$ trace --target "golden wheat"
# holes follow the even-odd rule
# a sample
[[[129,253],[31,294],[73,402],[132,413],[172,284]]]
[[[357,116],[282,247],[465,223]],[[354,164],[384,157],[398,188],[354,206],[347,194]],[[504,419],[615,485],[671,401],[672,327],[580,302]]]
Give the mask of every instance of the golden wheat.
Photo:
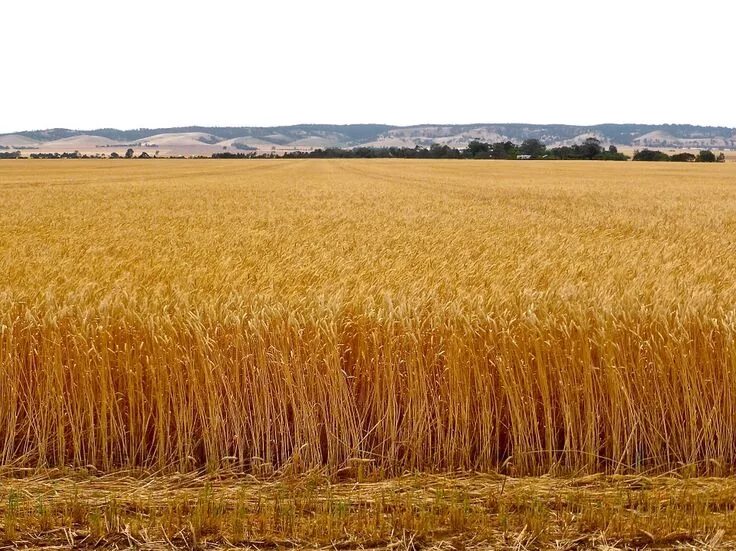
[[[0,464],[20,466],[90,465],[105,470],[121,467],[275,469],[345,468],[358,459],[385,473],[471,469],[522,474],[667,470],[693,465],[700,473],[729,474],[736,463],[736,165],[682,166],[646,164],[364,161],[162,161],[0,163]]]

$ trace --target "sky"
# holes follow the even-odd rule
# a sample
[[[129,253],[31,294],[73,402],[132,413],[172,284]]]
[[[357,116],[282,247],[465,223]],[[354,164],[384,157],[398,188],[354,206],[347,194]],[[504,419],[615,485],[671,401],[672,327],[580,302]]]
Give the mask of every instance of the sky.
[[[1,3],[0,10],[0,132],[62,127],[75,129],[189,126],[264,126],[309,123],[375,123],[396,124],[509,122],[587,124],[609,123],[685,123],[736,127],[733,24],[736,19],[736,1],[720,0],[699,3],[657,0],[480,2],[283,0],[254,2],[221,0],[195,1],[26,0]]]

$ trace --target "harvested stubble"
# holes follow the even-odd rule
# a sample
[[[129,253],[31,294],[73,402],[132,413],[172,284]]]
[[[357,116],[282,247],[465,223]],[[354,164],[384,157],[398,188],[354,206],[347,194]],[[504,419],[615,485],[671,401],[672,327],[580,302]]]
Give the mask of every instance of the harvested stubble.
[[[79,472],[51,472],[19,478],[3,478],[0,487],[0,546],[59,549],[147,549],[180,548],[195,549],[270,548],[440,550],[536,549],[603,550],[651,549],[714,550],[736,549],[735,479],[708,478],[676,479],[670,477],[594,476],[569,480],[552,477],[513,479],[491,475],[414,475],[378,482],[331,483],[319,474],[265,481],[217,476],[176,475],[151,478],[119,473],[96,477]]]
[[[525,474],[602,471],[616,473],[692,468],[701,473],[730,474],[736,464],[736,184],[736,165],[665,166],[648,164],[358,161],[216,161],[22,162],[0,163],[0,464],[23,466],[94,466],[102,471],[122,467],[251,469],[252,465],[295,472],[319,466],[336,472],[354,458],[372,459],[371,468],[383,473],[469,469]]]

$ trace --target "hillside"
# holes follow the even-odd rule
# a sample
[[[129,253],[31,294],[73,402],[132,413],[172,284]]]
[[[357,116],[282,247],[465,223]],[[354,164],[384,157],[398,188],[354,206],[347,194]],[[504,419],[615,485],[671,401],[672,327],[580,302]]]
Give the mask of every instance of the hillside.
[[[636,148],[653,147],[672,148],[708,148],[729,149],[736,148],[736,128],[677,125],[606,124],[591,126],[518,124],[479,124],[465,125],[419,125],[406,127],[372,124],[336,125],[321,125],[315,124],[268,127],[188,127],[120,130],[111,128],[91,130],[49,129],[0,134],[0,145],[5,148],[34,149],[46,152],[58,152],[78,150],[87,153],[107,153],[124,150],[129,147],[157,151],[162,155],[207,155],[225,150],[250,150],[282,152],[292,150],[307,150],[326,147],[382,146],[427,146],[433,143],[445,144],[455,147],[463,147],[470,141],[476,139],[488,142],[511,141],[518,143],[526,139],[535,138],[550,146],[568,145],[580,142],[590,136],[596,136],[605,145],[612,144]]]

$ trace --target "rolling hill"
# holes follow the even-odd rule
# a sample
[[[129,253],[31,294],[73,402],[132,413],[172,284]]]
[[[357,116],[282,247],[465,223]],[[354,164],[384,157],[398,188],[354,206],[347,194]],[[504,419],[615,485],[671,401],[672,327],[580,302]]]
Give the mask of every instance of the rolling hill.
[[[537,139],[550,146],[568,145],[580,142],[590,136],[596,137],[605,145],[611,144],[636,148],[653,147],[668,148],[705,148],[736,149],[736,128],[677,125],[606,124],[591,126],[522,124],[478,124],[465,125],[418,125],[406,127],[374,124],[328,125],[312,124],[270,127],[189,127],[122,130],[108,128],[93,130],[49,129],[0,134],[0,148],[34,149],[46,152],[80,151],[86,153],[100,153],[123,152],[129,147],[156,152],[162,155],[208,155],[225,150],[233,151],[256,150],[260,152],[277,152],[333,147],[348,148],[363,145],[379,147],[398,146],[408,147],[425,146],[435,143],[461,148],[474,139],[488,142],[511,141],[518,143],[531,138]]]

